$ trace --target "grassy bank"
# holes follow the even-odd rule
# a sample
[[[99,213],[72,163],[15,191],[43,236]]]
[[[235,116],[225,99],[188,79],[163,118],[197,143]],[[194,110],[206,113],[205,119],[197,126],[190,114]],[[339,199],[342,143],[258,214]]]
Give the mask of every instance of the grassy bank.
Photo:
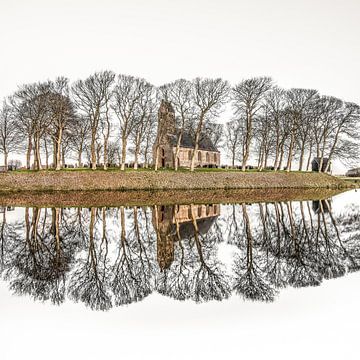
[[[300,189],[296,188],[292,189],[236,189],[226,190],[222,189],[208,190],[190,190],[186,191],[176,190],[136,191],[81,191],[59,192],[13,192],[3,193],[0,197],[0,206],[18,206],[41,207],[99,207],[138,206],[165,205],[184,204],[207,204],[224,203],[228,204],[239,203],[275,202],[284,201],[295,201],[318,200],[327,199],[342,192],[342,190],[338,190],[322,188],[314,189]]]
[[[355,184],[356,187],[360,187],[360,177],[340,177],[338,178],[349,183]]]
[[[109,191],[116,190],[187,190],[232,189],[267,189],[272,188],[276,189],[313,188],[343,188],[352,187],[351,183],[326,174],[301,172],[261,172],[221,171],[198,171],[194,172],[184,171],[177,172],[166,170],[157,172],[144,170],[140,171],[129,170],[124,172],[117,170],[101,171],[79,170],[77,171],[47,171],[35,172],[27,171],[0,173],[0,192],[39,191],[86,191],[105,190]]]

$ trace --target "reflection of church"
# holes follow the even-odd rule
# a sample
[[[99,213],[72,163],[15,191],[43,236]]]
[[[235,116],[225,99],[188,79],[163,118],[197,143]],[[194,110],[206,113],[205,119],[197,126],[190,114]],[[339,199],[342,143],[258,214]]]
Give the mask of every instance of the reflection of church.
[[[157,237],[157,259],[161,270],[169,268],[174,259],[174,246],[175,242],[184,239],[188,239],[194,236],[196,232],[202,235],[207,233],[217,218],[220,214],[220,205],[216,204],[208,204],[206,205],[186,205],[164,206],[155,206],[153,213],[153,222]]]

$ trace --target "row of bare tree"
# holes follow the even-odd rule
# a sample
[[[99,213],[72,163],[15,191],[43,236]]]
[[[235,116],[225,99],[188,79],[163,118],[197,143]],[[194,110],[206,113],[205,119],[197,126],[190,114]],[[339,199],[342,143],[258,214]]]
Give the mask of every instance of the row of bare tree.
[[[226,124],[225,134],[227,150],[232,160],[232,165],[241,160],[244,171],[251,155],[257,160],[257,167],[261,170],[269,167],[275,170],[284,169],[291,171],[294,160],[298,161],[298,170],[309,170],[312,157],[317,156],[320,170],[328,171],[332,160],[338,159],[347,164],[359,160],[360,116],[360,107],[356,104],[343,101],[334,97],[320,95],[316,90],[295,88],[287,90],[274,86],[271,78],[262,77],[245,80],[233,88],[232,92],[234,112],[234,118]]]
[[[178,156],[182,137],[185,131],[193,135],[195,146],[192,156],[191,170],[194,170],[199,141],[205,133],[218,146],[224,138],[224,146],[231,157],[232,165],[239,161],[245,171],[249,162],[257,159],[260,171],[270,165],[277,171],[284,166],[290,171],[294,161],[298,161],[300,170],[309,168],[310,160],[315,155],[323,162],[326,157],[330,160],[338,158],[344,162],[360,158],[358,148],[360,109],[358,105],[341,101],[333,97],[322,96],[315,90],[298,89],[284,90],[274,86],[272,80],[264,77],[245,80],[231,88],[228,82],[221,79],[197,78],[191,81],[180,79],[156,88],[144,79],[126,75],[117,75],[111,71],[95,72],[84,80],[79,80],[70,85],[68,79],[62,77],[49,81],[23,85],[13,94],[4,100],[0,113],[0,150],[7,168],[9,154],[26,153],[26,167],[37,170],[53,167],[58,170],[65,166],[66,159],[75,158],[79,167],[83,166],[83,157],[86,156],[87,163],[95,170],[100,165],[106,170],[109,165],[119,164],[124,171],[129,153],[133,154],[135,170],[141,162],[147,168],[152,162],[153,145],[157,148],[163,135],[157,128],[157,111],[161,98],[170,101],[176,112],[177,142],[174,157]],[[234,117],[224,127],[216,122],[223,109],[231,101]]]

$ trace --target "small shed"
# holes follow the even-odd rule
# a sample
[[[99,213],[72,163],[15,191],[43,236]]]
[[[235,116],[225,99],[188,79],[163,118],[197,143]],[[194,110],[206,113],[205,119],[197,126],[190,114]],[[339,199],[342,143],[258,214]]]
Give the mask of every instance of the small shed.
[[[351,177],[360,177],[360,168],[356,168],[354,169],[350,169],[348,172],[347,170],[346,176]]]
[[[321,158],[319,157],[315,157],[312,162],[312,171],[317,172],[322,171],[320,172],[325,172],[326,169],[328,165],[329,161],[329,159],[327,158],[323,158],[323,162],[321,167],[321,171],[320,168]],[[327,171],[327,172],[331,172],[331,163],[330,161],[329,167]]]

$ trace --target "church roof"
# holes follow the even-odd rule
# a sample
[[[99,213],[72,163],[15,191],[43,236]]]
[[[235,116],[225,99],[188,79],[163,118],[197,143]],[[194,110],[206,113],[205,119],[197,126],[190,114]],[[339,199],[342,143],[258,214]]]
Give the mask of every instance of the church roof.
[[[211,140],[210,137],[204,134],[205,135],[201,135],[199,142],[199,150],[204,150],[216,152],[219,152]],[[182,147],[189,148],[194,148],[195,146],[195,140],[193,135],[189,132],[184,132],[182,135],[180,146]],[[172,146],[176,146],[177,142],[177,136],[173,135],[167,135],[169,136],[169,140]]]
[[[202,218],[196,220],[197,225],[199,234],[204,235],[208,232],[216,220],[217,216],[212,216],[210,217]],[[188,221],[181,224],[179,230],[181,240],[182,239],[187,239],[193,237],[195,234],[195,229],[193,224],[192,221]]]

